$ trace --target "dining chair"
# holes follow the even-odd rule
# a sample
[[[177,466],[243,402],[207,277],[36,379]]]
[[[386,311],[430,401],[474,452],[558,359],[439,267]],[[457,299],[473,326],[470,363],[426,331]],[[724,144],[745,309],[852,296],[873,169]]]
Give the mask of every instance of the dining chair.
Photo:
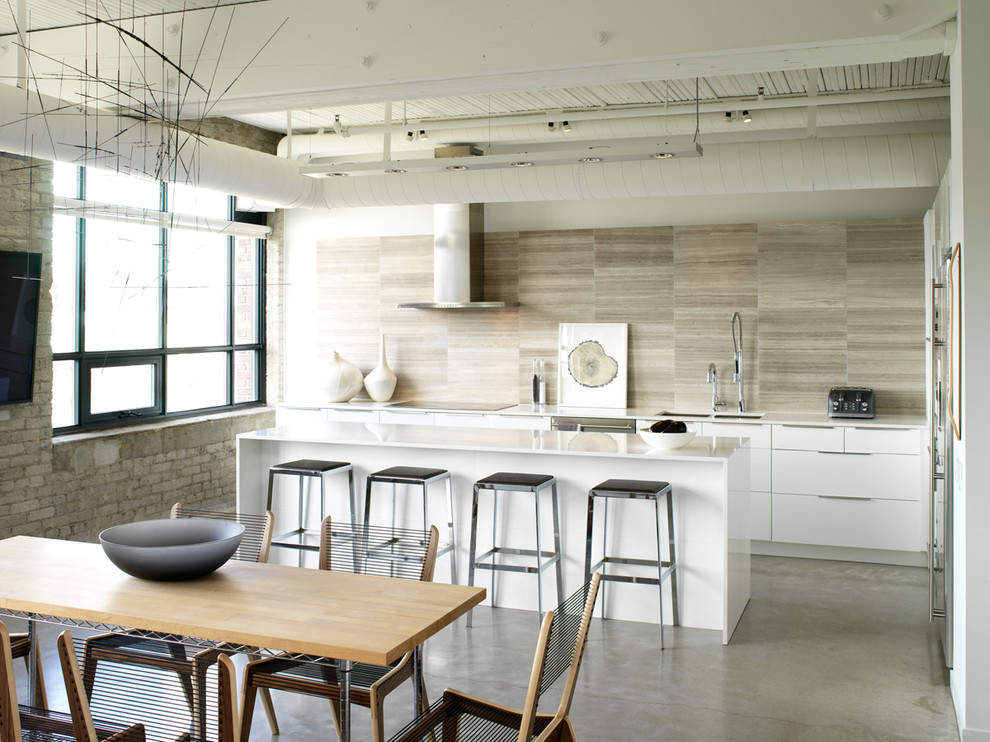
[[[337,525],[328,517],[322,521],[318,565],[320,569],[352,572],[426,581],[432,581],[437,554],[439,533],[434,525],[427,531],[346,523]],[[336,668],[330,660],[319,658],[309,661],[286,657],[275,657],[248,662],[244,671],[241,708],[242,719],[241,742],[248,742],[256,694],[259,689],[284,690],[328,699],[339,737],[340,689]],[[388,667],[355,662],[351,671],[350,702],[371,709],[373,742],[384,742],[384,700],[389,693],[407,680],[414,680],[414,649]],[[273,713],[269,718],[272,735],[280,733]],[[421,708],[416,711],[425,710],[427,703],[424,690],[420,695]]]
[[[24,658],[26,668],[30,666],[30,654],[31,644],[29,635],[25,633],[10,633],[9,637],[11,649],[11,655],[13,659]],[[36,647],[35,702],[42,708],[47,708],[47,697],[40,653]]]
[[[175,712],[181,693],[178,682],[168,673],[156,675],[147,668],[126,662],[107,661],[103,677],[94,696],[68,694],[73,721],[78,724],[89,716],[91,708],[106,718],[126,717],[143,720],[148,739],[176,740],[180,742],[237,742],[240,735],[236,693],[236,671],[230,655],[218,653],[211,664],[203,671],[202,691],[205,708],[203,718],[196,718],[195,713],[187,717]],[[85,642],[74,643],[68,631],[63,631],[58,640],[59,657],[66,677],[71,672],[78,674],[78,657]],[[181,672],[189,675],[194,672],[193,665],[187,665]],[[79,734],[85,729],[77,726],[77,739],[89,740]]]
[[[575,742],[576,736],[568,715],[573,700],[578,674],[601,575],[596,572],[588,582],[553,611],[548,611],[542,622],[525,701],[521,709],[516,709],[450,689],[418,719],[413,721],[391,738],[390,742],[453,742],[457,740],[484,740],[488,742]],[[538,713],[539,698],[566,671],[567,675],[559,705],[555,713]]]
[[[18,705],[14,677],[11,635],[5,625],[0,622],[0,741],[5,742],[50,742],[75,740],[79,742],[145,742],[144,728],[141,724],[121,725],[93,720],[82,684],[80,672],[73,652],[69,663],[63,655],[63,642],[72,640],[59,637],[59,652],[62,663],[66,695],[70,706],[70,714]],[[68,637],[67,630],[62,636]]]
[[[110,660],[117,663],[132,664],[176,672],[181,682],[187,705],[192,711],[195,703],[199,704],[195,717],[205,718],[205,699],[202,690],[205,670],[223,653],[223,648],[195,650],[177,641],[168,641],[163,638],[150,638],[133,633],[99,634],[87,639],[84,646],[83,675],[86,692],[92,696],[99,662]],[[270,554],[274,517],[271,511],[266,511],[263,515],[210,511],[186,508],[176,502],[170,513],[172,518],[210,518],[234,521],[246,526],[240,544],[232,558],[243,561],[267,563]],[[265,690],[262,697],[264,708],[272,719],[274,714],[269,692]],[[189,666],[192,672],[183,672]]]

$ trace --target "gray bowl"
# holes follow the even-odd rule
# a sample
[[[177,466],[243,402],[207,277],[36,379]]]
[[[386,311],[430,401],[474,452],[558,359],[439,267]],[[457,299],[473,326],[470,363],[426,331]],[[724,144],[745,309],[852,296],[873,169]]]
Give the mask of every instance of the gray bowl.
[[[143,521],[125,524],[109,528],[100,533],[99,538],[104,551],[112,563],[128,574],[144,579],[164,581],[187,580],[208,574],[223,565],[238,549],[244,530],[244,525],[231,521],[206,518],[179,518]]]

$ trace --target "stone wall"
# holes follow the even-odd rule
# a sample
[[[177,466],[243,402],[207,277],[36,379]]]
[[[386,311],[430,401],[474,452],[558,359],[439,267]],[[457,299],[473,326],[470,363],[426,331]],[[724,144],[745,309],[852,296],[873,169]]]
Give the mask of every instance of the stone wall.
[[[52,377],[51,344],[51,167],[48,163],[0,154],[0,249],[37,251],[43,254],[43,285],[40,304],[33,402],[0,407],[0,539],[19,534],[93,541],[102,529],[121,522],[167,516],[170,506],[176,502],[207,509],[234,509],[236,493],[235,440],[238,433],[274,425],[274,412],[267,407],[111,430],[52,438],[51,413]],[[278,135],[223,122],[211,124],[209,133],[228,140],[245,137],[247,146],[273,152]],[[277,275],[282,263],[280,233],[268,242],[267,263]],[[279,305],[279,282],[270,279],[269,302]],[[268,357],[267,368],[279,369],[279,362]],[[278,334],[278,321],[267,323]]]

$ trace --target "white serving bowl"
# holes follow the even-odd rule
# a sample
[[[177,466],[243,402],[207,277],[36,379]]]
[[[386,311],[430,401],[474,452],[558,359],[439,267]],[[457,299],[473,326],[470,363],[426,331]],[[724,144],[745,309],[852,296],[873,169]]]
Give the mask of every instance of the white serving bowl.
[[[164,581],[186,580],[206,575],[220,567],[236,552],[244,532],[244,526],[238,522],[209,518],[176,518],[142,521],[114,526],[100,533],[99,538],[104,551],[112,563],[128,574],[144,579]]]
[[[639,432],[641,439],[650,446],[654,448],[667,450],[680,448],[688,444],[697,434],[693,431],[689,431],[682,433],[669,433],[663,432],[659,433],[653,432],[648,429],[641,429]]]

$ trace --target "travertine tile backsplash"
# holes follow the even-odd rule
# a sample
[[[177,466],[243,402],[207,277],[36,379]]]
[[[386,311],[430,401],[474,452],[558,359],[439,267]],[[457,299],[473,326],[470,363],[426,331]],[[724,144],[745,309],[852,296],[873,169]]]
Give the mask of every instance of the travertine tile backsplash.
[[[335,349],[366,372],[376,366],[379,331],[386,335],[389,363],[399,378],[396,399],[529,402],[531,359],[546,358],[551,402],[556,398],[556,348],[559,322],[627,322],[629,326],[628,407],[706,409],[712,396],[705,374],[711,361],[718,367],[723,399],[733,405],[731,315],[738,310],[743,318],[747,409],[769,411],[823,411],[828,388],[839,384],[875,387],[879,413],[923,413],[925,406],[925,305],[923,229],[921,219],[844,222],[780,223],[498,233],[485,235],[485,300],[520,301],[519,309],[455,312],[396,309],[397,302],[432,300],[433,236],[327,239],[318,242],[318,299],[314,334],[322,363]]]

